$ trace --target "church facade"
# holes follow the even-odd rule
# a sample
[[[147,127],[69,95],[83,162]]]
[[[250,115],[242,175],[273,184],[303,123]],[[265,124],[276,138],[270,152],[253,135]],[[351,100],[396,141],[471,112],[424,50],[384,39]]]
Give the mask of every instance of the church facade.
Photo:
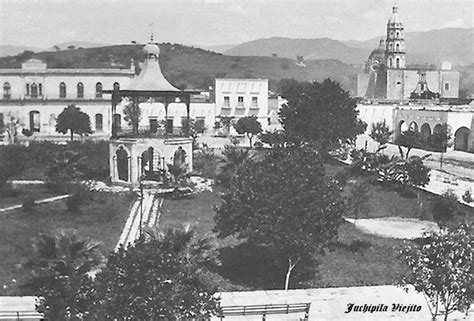
[[[412,99],[457,99],[459,91],[459,72],[452,70],[450,62],[442,62],[437,70],[413,68],[406,67],[406,54],[404,28],[397,6],[392,8],[392,14],[387,23],[386,34],[385,40],[381,40],[378,48],[374,49],[371,53],[365,65],[364,71],[356,75],[352,80],[352,96],[368,99],[407,100]]]

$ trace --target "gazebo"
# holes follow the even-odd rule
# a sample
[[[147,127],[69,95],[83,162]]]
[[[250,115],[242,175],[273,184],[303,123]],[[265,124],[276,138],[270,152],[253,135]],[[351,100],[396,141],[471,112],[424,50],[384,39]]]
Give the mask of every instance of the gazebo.
[[[165,132],[158,131],[158,122],[141,133],[138,127],[138,120],[132,124],[132,133],[121,130],[120,117],[116,110],[118,106],[125,98],[128,102],[133,113],[139,109],[139,104],[146,101],[152,100],[163,104],[167,120],[169,103],[180,101],[186,105],[187,117],[189,121],[190,107],[190,96],[199,92],[180,90],[168,82],[162,73],[159,63],[160,50],[157,44],[150,42],[143,49],[146,56],[141,73],[124,89],[116,87],[111,90],[103,91],[112,95],[112,134],[110,139],[109,152],[110,175],[113,183],[117,183],[135,186],[139,185],[142,179],[155,180],[160,180],[168,164],[176,163],[177,160],[182,161],[192,170],[192,139],[188,136],[189,122],[184,123],[181,132],[177,135],[173,132],[173,128],[165,121]]]

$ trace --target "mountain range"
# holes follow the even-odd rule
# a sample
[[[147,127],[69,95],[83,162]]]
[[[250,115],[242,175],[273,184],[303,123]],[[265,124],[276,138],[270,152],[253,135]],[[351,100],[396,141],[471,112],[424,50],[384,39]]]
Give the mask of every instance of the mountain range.
[[[340,41],[327,38],[309,39],[294,39],[278,37],[254,40],[237,45],[225,51],[224,54],[235,56],[270,56],[274,55],[293,59],[301,55],[306,59],[337,59],[344,63],[361,65],[366,61],[371,51],[377,47],[380,39],[385,39],[384,35],[364,41]],[[437,64],[446,59],[454,64],[468,65],[474,63],[474,28],[465,29],[459,28],[449,28],[445,29],[418,32],[406,32],[405,41],[407,64]]]

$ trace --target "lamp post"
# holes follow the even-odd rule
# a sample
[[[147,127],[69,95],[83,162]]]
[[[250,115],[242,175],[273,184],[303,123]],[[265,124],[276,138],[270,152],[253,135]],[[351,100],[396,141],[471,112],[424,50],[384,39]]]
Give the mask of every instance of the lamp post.
[[[143,190],[143,175],[140,175],[139,179],[140,199],[140,208],[139,233],[140,238],[142,235],[142,230],[143,212],[143,199],[144,195]]]

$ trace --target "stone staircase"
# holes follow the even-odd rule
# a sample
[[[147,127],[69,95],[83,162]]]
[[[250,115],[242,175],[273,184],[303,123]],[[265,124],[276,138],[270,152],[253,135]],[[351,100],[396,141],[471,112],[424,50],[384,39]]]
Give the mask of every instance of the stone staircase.
[[[154,194],[146,191],[144,191],[142,203],[139,198],[134,201],[130,209],[130,213],[115,249],[118,250],[122,244],[126,246],[130,243],[133,243],[140,235],[140,230],[146,227],[150,227],[157,226],[159,221],[160,215],[161,214],[160,210],[163,203],[163,199],[158,197]]]

